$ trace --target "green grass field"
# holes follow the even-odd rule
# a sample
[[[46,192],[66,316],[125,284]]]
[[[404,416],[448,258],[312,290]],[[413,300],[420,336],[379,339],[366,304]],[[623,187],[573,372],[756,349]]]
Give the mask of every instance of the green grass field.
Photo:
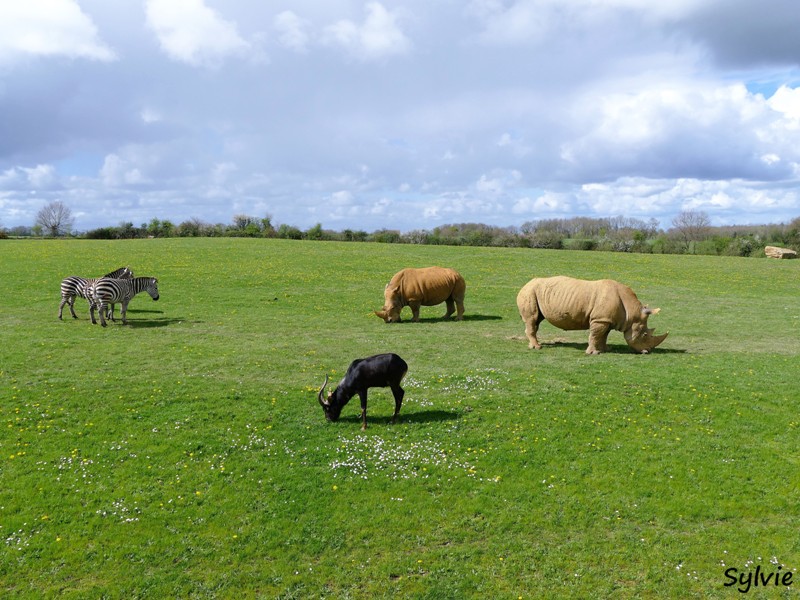
[[[207,238],[127,241],[0,241],[0,424],[0,594],[17,598],[728,598],[741,596],[724,571],[789,573],[800,566],[800,381],[800,261],[529,250]],[[649,324],[671,335],[652,355],[633,355],[618,332],[610,334],[611,353],[586,357],[587,332],[562,332],[545,323],[540,329],[541,351],[529,351],[515,303],[516,292],[532,277],[554,275],[617,279],[631,286],[642,301],[663,309]],[[385,324],[370,312],[381,306],[384,284],[403,266],[456,267],[468,281],[464,322],[442,322],[443,306],[422,309],[422,323]],[[326,373],[336,382],[353,358],[394,350],[410,364],[399,423],[388,424],[394,406],[388,389],[370,392],[368,431],[360,432],[358,399],[351,400],[338,423],[327,423],[315,397]],[[91,326],[85,300],[75,302],[80,319],[57,320],[60,279],[70,274],[96,276],[123,265],[159,279],[160,302],[141,293],[129,305],[129,325]],[[747,598],[797,597],[800,583],[773,585],[750,586]]]

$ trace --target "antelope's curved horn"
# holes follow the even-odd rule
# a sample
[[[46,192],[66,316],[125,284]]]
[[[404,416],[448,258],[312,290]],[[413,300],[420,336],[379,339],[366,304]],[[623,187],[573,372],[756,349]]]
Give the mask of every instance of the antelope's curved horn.
[[[324,390],[328,383],[328,375],[326,374],[324,383],[318,394],[318,400],[321,406],[325,407],[328,406],[328,402],[324,399]]]

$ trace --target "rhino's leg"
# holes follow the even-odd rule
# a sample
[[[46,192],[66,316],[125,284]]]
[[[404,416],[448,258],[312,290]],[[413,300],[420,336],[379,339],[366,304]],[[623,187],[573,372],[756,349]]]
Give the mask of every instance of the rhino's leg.
[[[416,302],[417,303],[409,303],[409,305],[412,311],[412,321],[415,322],[419,322],[420,303]]]
[[[592,355],[607,351],[607,338],[611,329],[611,324],[595,321],[590,324],[589,344],[586,351],[586,354]]]
[[[446,301],[446,313],[443,318],[446,319],[450,318],[455,311],[455,303],[451,295]]]
[[[541,349],[541,345],[538,340],[536,335],[537,333],[539,323],[536,316],[530,316],[523,319],[525,324],[525,332],[529,342],[529,349]]]
[[[457,309],[457,313],[456,320],[460,320],[459,321],[463,320],[464,309],[463,298],[464,297],[460,298],[456,298],[455,301]]]

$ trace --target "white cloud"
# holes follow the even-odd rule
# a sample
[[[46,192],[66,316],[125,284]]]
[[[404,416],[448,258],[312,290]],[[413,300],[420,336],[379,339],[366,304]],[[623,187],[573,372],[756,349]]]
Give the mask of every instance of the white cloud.
[[[799,105],[793,104],[794,94],[776,93],[777,101],[765,102],[761,95],[748,92],[743,84],[718,86],[685,81],[643,88],[628,93],[588,94],[577,101],[575,110],[587,127],[580,135],[561,144],[561,157],[580,177],[601,179],[608,177],[666,175],[719,179],[731,177],[762,178],[769,179],[787,176],[790,162],[800,160],[800,153],[794,140],[794,111]]]
[[[115,60],[115,52],[99,39],[97,29],[90,17],[84,13],[74,0],[34,0],[16,1],[8,0],[0,3],[0,64],[24,55],[41,56],[62,56],[103,61]]]
[[[178,223],[192,216],[211,222],[228,222],[234,214],[273,215],[276,222],[306,227],[429,229],[450,221],[513,225],[527,220],[576,215],[657,218],[663,225],[687,205],[707,211],[714,223],[787,221],[799,215],[800,131],[800,15],[793,0],[770,0],[768,8],[741,0],[679,0],[662,4],[638,0],[474,0],[466,3],[413,0],[294,0],[290,3],[208,0],[0,0],[0,186],[3,196],[0,218],[4,226],[34,223],[31,194],[41,203],[59,199],[68,202],[82,229],[158,217]],[[261,47],[270,50],[269,62],[258,62]]]
[[[311,39],[310,34],[310,23],[306,20],[300,17],[291,11],[287,10],[280,13],[274,18],[274,26],[278,34],[278,39],[281,45],[293,50],[300,52],[306,52]]]
[[[512,212],[517,215],[521,215],[524,219],[535,220],[568,214],[573,208],[573,198],[568,194],[550,192],[546,192],[534,198],[527,196],[517,199],[512,206]]]
[[[351,191],[344,190],[340,190],[342,191],[337,191],[331,194],[330,201],[332,205],[340,207],[345,206],[352,204],[354,197]]]
[[[174,60],[196,66],[217,66],[226,58],[246,52],[251,46],[241,38],[234,23],[224,20],[217,12],[205,5],[204,0],[147,0],[146,5],[147,24],[155,33],[163,50]]]
[[[216,185],[223,185],[227,183],[233,175],[237,172],[238,168],[235,163],[229,162],[224,162],[214,165],[211,174],[211,181]]]
[[[55,169],[52,165],[46,164],[41,164],[34,167],[14,167],[6,170],[0,174],[0,189],[23,189],[38,190],[52,188],[57,184],[57,179]]]
[[[800,127],[800,88],[792,89],[782,84],[768,101],[769,106],[775,110],[783,114],[787,119],[791,120],[794,127]]]
[[[156,123],[162,120],[162,117],[159,111],[149,108],[144,108],[140,113],[141,120],[145,123],[149,124],[152,123]]]
[[[340,20],[325,29],[324,40],[331,44],[339,45],[344,48],[355,57],[364,60],[373,60],[393,55],[404,54],[408,52],[411,46],[411,42],[397,24],[397,15],[388,11],[380,2],[370,2],[365,5],[366,14],[363,24],[358,24],[346,19]]]
[[[482,194],[500,195],[519,184],[522,178],[521,173],[515,169],[507,172],[495,172],[492,176],[482,175],[475,185],[476,191]]]
[[[148,182],[141,170],[140,167],[130,161],[115,154],[111,154],[105,157],[104,163],[100,171],[101,178],[104,185],[110,187],[117,187],[130,185],[135,186]]]

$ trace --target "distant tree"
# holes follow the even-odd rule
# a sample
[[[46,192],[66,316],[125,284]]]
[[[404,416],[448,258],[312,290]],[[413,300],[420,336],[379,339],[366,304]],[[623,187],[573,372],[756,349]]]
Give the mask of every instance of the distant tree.
[[[137,230],[134,226],[132,222],[121,222],[117,229],[117,234],[120,239],[132,239],[137,238],[140,230]]]
[[[193,217],[188,220],[181,223],[177,226],[177,235],[180,237],[199,237],[205,235],[206,230],[210,227],[200,219],[196,217]]]
[[[413,230],[403,235],[403,240],[405,243],[416,244],[427,244],[431,243],[432,236],[431,233],[425,230],[420,229],[418,230]]]
[[[277,231],[277,237],[284,239],[302,239],[302,232],[299,228],[285,224],[281,224]]]
[[[711,224],[708,214],[702,211],[690,211],[680,212],[672,221],[673,228],[675,229],[688,250],[692,242],[700,241],[706,238],[709,234]]]
[[[20,237],[28,237],[32,235],[32,228],[29,226],[18,225],[13,227],[9,231],[10,235]]]
[[[226,233],[226,235],[237,237],[261,237],[259,236],[272,237],[274,234],[274,229],[271,223],[271,216],[269,215],[262,219],[242,214],[238,214],[233,217],[233,222]]]
[[[272,223],[272,215],[268,214],[263,218],[262,217],[260,224],[261,228],[261,232],[264,237],[275,237],[276,233],[275,229]]]
[[[102,228],[93,229],[88,231],[84,233],[83,237],[87,239],[103,239],[107,240],[116,239],[119,237],[119,231],[114,227],[100,227]]]
[[[397,243],[401,242],[401,236],[399,231],[395,230],[381,229],[374,232],[367,238],[372,241],[382,243]]]
[[[243,231],[247,229],[250,225],[257,225],[257,219],[254,217],[242,214],[238,214],[233,217],[233,228],[238,229]]]
[[[343,240],[346,241],[351,241],[362,242],[366,240],[368,236],[367,232],[362,230],[356,230],[346,229],[342,232]]]
[[[147,226],[146,230],[149,236],[154,237],[158,237],[161,232],[161,221],[157,218],[153,218]]]
[[[317,223],[317,224],[310,228],[305,232],[305,238],[309,240],[322,240],[324,235],[321,223]]]
[[[71,210],[60,201],[54,201],[43,207],[37,214],[36,223],[47,236],[54,237],[58,237],[68,234],[71,230],[74,220],[71,214]]]
[[[787,244],[793,246],[795,250],[800,249],[800,217],[797,217],[788,224],[786,236],[787,240]]]

